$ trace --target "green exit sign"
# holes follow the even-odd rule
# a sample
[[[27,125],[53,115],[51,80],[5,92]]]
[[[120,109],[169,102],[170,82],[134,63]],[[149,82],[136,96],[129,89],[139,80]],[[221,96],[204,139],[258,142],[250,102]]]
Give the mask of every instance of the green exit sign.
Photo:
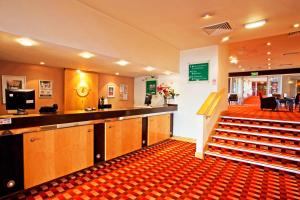
[[[251,72],[251,76],[258,76],[258,72]]]

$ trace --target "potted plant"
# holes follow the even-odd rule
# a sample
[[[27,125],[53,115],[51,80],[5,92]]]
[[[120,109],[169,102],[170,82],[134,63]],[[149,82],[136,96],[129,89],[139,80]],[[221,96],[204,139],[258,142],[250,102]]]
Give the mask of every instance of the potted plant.
[[[174,92],[176,91],[171,87],[163,83],[157,86],[157,92],[161,95],[163,96],[164,100],[164,105],[167,105],[168,103],[168,99],[174,99],[176,95],[177,97],[179,94]]]

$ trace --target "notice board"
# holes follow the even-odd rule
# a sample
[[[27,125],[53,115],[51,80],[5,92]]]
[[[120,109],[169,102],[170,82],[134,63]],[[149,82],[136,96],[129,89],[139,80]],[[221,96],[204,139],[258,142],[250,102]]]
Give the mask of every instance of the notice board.
[[[156,93],[157,81],[155,80],[147,80],[146,83],[146,94],[149,94],[156,95]]]
[[[201,63],[193,64],[189,64],[189,81],[208,81],[209,79],[209,64],[208,62],[206,63]]]

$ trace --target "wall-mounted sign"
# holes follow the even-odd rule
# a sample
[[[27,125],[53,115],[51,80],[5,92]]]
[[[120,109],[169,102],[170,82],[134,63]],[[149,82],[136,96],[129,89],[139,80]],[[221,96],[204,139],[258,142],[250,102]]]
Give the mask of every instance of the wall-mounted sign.
[[[147,81],[146,82],[146,94],[149,94],[156,95],[157,81],[155,80],[149,80]]]
[[[51,80],[39,80],[39,98],[52,98],[53,94],[53,86],[52,86],[53,84]]]
[[[189,81],[208,81],[209,79],[209,63],[200,63],[196,64],[189,64]]]
[[[258,72],[251,72],[251,76],[258,76]]]

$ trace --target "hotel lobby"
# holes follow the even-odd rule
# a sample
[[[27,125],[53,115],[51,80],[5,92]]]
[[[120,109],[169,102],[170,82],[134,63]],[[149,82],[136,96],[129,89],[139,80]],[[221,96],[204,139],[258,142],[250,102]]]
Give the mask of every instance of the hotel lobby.
[[[225,0],[220,1],[138,0],[119,1],[99,0],[0,0],[0,166],[0,199],[34,200],[95,199],[109,200],[114,199],[181,199],[185,200],[204,199],[212,200],[223,199],[300,199],[300,3],[296,0],[255,0],[251,1]]]

